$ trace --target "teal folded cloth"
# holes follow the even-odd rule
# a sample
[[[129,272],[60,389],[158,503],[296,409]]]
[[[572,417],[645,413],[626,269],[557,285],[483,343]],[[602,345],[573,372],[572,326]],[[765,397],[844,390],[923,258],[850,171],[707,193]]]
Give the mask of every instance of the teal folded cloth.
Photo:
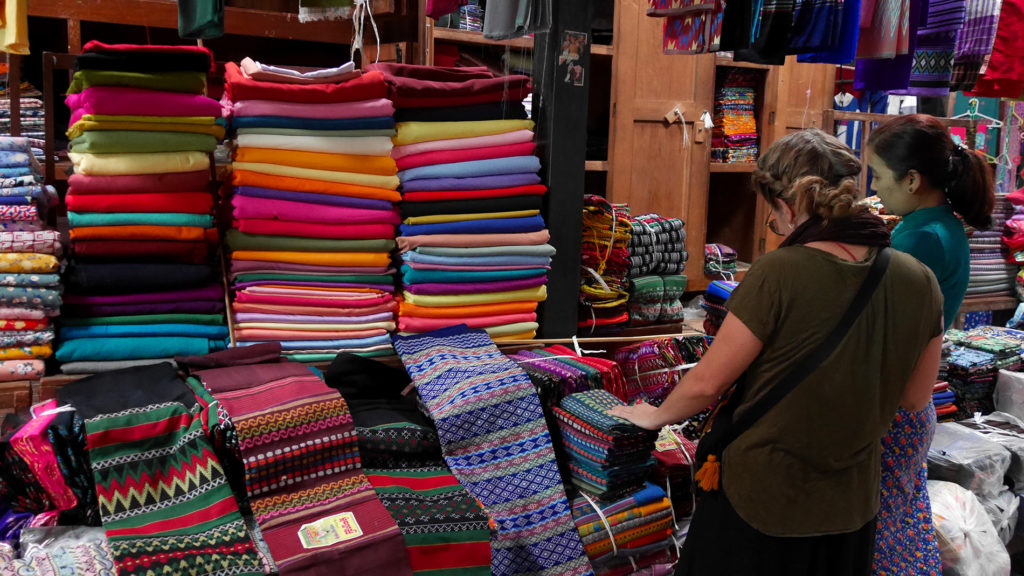
[[[179,337],[110,337],[108,338],[86,338],[67,340],[60,344],[56,353],[57,360],[61,362],[104,361],[127,360],[181,356],[202,355],[225,349],[228,342],[224,339],[218,339]]]
[[[556,249],[548,243],[541,245],[505,246],[471,247],[445,247],[423,246],[418,247],[414,250],[420,254],[451,257],[475,257],[498,256],[526,256],[549,257],[556,255]]]
[[[62,340],[68,340],[82,338],[113,337],[142,337],[173,336],[216,339],[223,339],[228,337],[228,327],[220,325],[181,324],[142,324],[138,325],[107,325],[85,326],[69,326],[61,328],[60,335]]]
[[[547,268],[535,268],[516,270],[490,271],[459,271],[414,269],[407,265],[402,265],[402,281],[407,284],[433,283],[484,282],[523,279],[547,274]]]
[[[60,285],[60,276],[56,274],[2,274],[0,277],[0,286],[19,287],[56,287]]]
[[[68,211],[68,218],[69,224],[72,228],[99,226],[144,225],[171,226],[187,226],[207,228],[213,228],[213,217],[209,215],[177,213],[81,213]]]

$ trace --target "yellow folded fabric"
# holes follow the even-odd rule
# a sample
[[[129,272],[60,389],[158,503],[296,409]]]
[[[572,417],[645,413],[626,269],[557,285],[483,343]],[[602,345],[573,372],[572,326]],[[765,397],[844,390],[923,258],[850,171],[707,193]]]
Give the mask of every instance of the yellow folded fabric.
[[[51,273],[56,272],[59,268],[59,261],[56,256],[36,253],[0,253],[0,272],[9,273],[19,273],[34,274]]]
[[[189,116],[160,116],[138,115],[112,115],[86,114],[82,116],[81,120],[97,122],[130,122],[153,123],[176,124],[189,124],[210,125],[215,124],[217,118],[210,116],[195,117]]]
[[[488,327],[483,329],[493,338],[509,337],[531,332],[535,332],[539,327],[538,322],[521,322]]]
[[[540,210],[522,210],[518,211],[499,212],[468,214],[446,214],[423,216],[409,217],[403,220],[403,224],[423,224],[444,223],[468,221],[486,219],[499,219],[525,217],[535,216],[539,214]]]
[[[492,336],[492,340],[496,342],[511,340],[530,340],[536,338],[536,330],[528,332],[505,336]]]
[[[279,176],[335,182],[380,188],[391,190],[397,190],[399,183],[398,176],[384,176],[301,168],[264,163],[235,162],[233,165],[234,169]]]
[[[26,347],[4,348],[0,348],[0,360],[18,360],[39,358],[39,359],[52,357],[52,344],[39,345]]]
[[[194,151],[178,152],[107,154],[69,153],[76,173],[95,176],[157,174],[195,171],[209,169],[210,163],[208,154]]]
[[[126,121],[93,121],[83,119],[72,125],[66,133],[70,139],[77,138],[87,131],[111,131],[118,130],[164,132],[185,132],[211,135],[219,140],[223,139],[225,132],[224,127],[214,124],[150,122]]]
[[[326,252],[304,252],[239,250],[231,253],[232,259],[240,260],[279,262],[326,266],[361,267],[387,267],[391,262],[390,255],[386,253],[346,252],[342,253]]]
[[[546,286],[511,291],[474,294],[446,295],[418,295],[403,291],[403,300],[417,306],[426,306],[430,307],[459,306],[505,302],[526,301],[534,301],[539,302],[547,299]]]
[[[6,0],[3,5],[3,21],[0,27],[0,49],[8,53],[26,55],[30,54],[29,47],[28,24],[27,19],[28,13],[27,0]]]
[[[288,323],[252,322],[254,323],[240,323],[235,325],[236,329],[259,329],[282,330],[290,330],[316,332],[325,331],[357,331],[379,329],[391,331],[395,329],[395,322],[377,322],[358,324],[350,324]]]
[[[400,122],[396,124],[397,133],[393,140],[394,146],[413,144],[427,141],[474,137],[501,134],[524,129],[533,130],[534,122],[530,120],[493,120],[489,121],[442,122]]]

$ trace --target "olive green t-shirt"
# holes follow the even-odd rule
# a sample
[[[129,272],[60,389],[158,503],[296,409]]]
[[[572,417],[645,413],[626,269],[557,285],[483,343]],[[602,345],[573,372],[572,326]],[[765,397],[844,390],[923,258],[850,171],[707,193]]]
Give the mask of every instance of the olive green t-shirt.
[[[879,506],[880,441],[889,428],[910,375],[927,343],[942,332],[942,295],[932,271],[912,257],[894,250],[888,271],[861,316],[831,357],[726,449],[722,462],[723,490],[740,516],[758,531],[775,536],[806,536],[850,532],[873,520]],[[765,346],[746,372],[747,380],[736,411],[738,417],[835,328],[866,276],[877,250],[872,250],[865,261],[850,262],[815,248],[793,245],[765,255],[756,262],[728,300],[728,308]]]

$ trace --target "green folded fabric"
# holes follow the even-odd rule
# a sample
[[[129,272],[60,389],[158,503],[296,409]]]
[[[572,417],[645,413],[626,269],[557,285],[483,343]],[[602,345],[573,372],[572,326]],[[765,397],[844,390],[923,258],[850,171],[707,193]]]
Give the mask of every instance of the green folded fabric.
[[[393,129],[361,130],[313,130],[286,128],[262,127],[237,128],[237,133],[241,135],[248,134],[256,134],[279,135],[302,136],[345,137],[371,137],[378,136],[393,137],[397,132]]]
[[[421,246],[415,250],[421,254],[451,257],[475,257],[498,256],[535,256],[550,257],[555,255],[556,251],[554,247],[547,244],[541,245],[507,246],[477,247],[470,247],[464,248]]]
[[[190,132],[145,131],[121,130],[90,130],[71,140],[72,151],[78,153],[146,153],[196,151],[210,153],[216,149],[217,140],[214,136]]]
[[[184,71],[152,73],[91,69],[75,71],[68,94],[78,93],[92,86],[121,86],[166,91],[202,94],[206,87],[206,74],[201,72]]]
[[[241,283],[257,281],[299,281],[322,282],[355,283],[386,284],[393,285],[392,276],[388,275],[316,275],[294,274],[252,273],[250,274],[239,274],[235,279],[235,283]]]
[[[73,228],[81,227],[135,225],[180,226],[187,226],[207,228],[213,228],[213,217],[209,215],[177,213],[81,213],[68,211],[68,217],[69,225]]]
[[[175,337],[101,337],[66,340],[59,345],[56,355],[59,362],[128,360],[191,355],[203,355],[226,348],[227,341],[202,338]]]
[[[387,239],[365,240],[343,240],[262,235],[245,234],[236,229],[231,229],[226,234],[225,241],[230,250],[277,251],[322,252],[389,252],[395,248],[395,241]]]
[[[338,355],[333,353],[319,354],[291,354],[285,353],[284,356],[293,361],[303,363],[321,363],[333,361]],[[392,356],[395,354],[393,349],[380,350],[367,352],[352,352],[353,354],[364,357],[371,358],[375,357]]]
[[[221,325],[227,323],[223,314],[196,314],[178,313],[176,314],[162,314],[127,316],[115,316],[80,318],[60,317],[60,323],[64,326],[88,326],[121,325],[162,324],[188,324]]]
[[[406,265],[402,265],[402,279],[405,284],[482,282],[505,281],[536,277],[547,273],[546,268],[536,268],[520,270],[485,271],[459,271],[414,269]]]

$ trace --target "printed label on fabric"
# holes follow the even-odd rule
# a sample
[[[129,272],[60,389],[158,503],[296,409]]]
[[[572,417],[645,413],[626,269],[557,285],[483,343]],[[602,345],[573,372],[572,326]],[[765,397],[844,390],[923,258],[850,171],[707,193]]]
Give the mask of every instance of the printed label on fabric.
[[[332,516],[326,517],[311,523],[303,525],[298,532],[299,539],[305,549],[316,549],[361,537],[363,533],[355,518],[354,514],[350,512],[344,512]]]
[[[662,452],[676,450],[679,448],[677,444],[674,440],[669,437],[663,435],[658,438],[656,442],[655,447],[658,452]]]

